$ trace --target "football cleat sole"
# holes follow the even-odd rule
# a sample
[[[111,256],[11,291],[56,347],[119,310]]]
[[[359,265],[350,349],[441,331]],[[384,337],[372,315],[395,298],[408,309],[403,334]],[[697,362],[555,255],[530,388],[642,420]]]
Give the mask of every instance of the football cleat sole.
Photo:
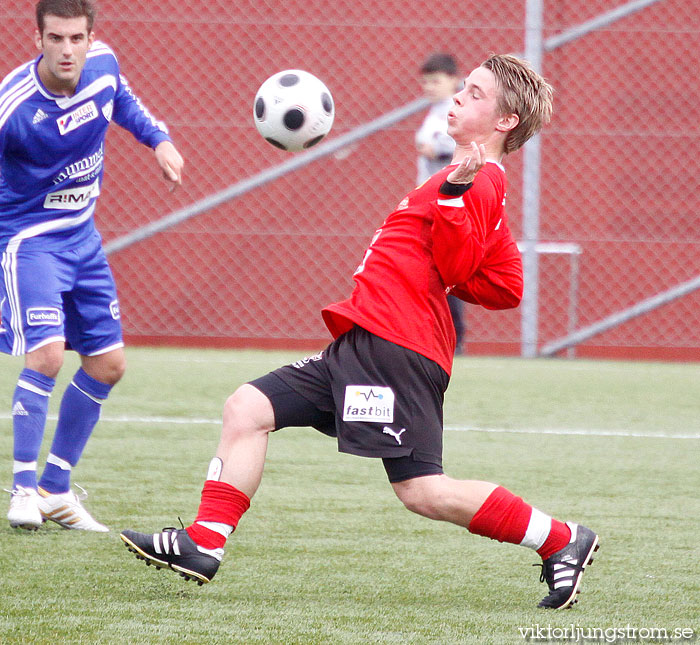
[[[211,580],[200,574],[177,565],[173,565],[165,561],[158,559],[151,555],[146,553],[124,535],[120,534],[121,539],[129,551],[135,554],[136,558],[145,562],[148,567],[152,565],[157,569],[170,569],[176,572],[187,581],[195,581],[200,586],[209,582]]]

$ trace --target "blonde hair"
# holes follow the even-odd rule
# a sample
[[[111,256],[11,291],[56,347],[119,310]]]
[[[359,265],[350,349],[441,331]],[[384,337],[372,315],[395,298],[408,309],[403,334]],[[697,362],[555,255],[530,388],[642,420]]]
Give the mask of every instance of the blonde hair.
[[[517,126],[507,134],[504,145],[504,153],[508,154],[520,148],[550,120],[552,115],[553,89],[531,66],[528,61],[509,54],[491,56],[480,65],[494,73],[499,90],[498,107],[501,114],[515,114],[520,118]]]

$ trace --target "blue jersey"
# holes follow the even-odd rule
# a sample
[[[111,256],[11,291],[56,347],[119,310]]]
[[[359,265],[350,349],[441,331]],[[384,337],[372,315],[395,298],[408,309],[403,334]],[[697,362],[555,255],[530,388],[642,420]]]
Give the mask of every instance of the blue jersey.
[[[165,140],[170,140],[166,126],[155,120],[131,89],[122,75],[113,50],[97,40],[89,50],[75,93],[70,97],[54,95],[44,87],[38,76],[37,65],[42,56],[14,70],[0,84],[0,250],[14,252],[21,246],[23,250],[61,251],[76,248],[95,232],[93,213],[102,182],[105,139],[108,126],[112,120],[132,133],[138,141],[153,148]]]

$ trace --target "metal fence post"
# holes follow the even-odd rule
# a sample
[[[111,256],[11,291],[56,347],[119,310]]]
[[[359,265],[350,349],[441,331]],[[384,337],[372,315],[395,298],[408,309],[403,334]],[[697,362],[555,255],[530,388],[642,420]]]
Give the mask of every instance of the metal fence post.
[[[538,256],[536,247],[539,237],[540,167],[540,136],[535,136],[524,146],[523,195],[523,254],[524,288],[521,316],[521,354],[525,357],[535,357],[537,353],[538,301]],[[543,0],[527,0],[526,7],[525,42],[525,56],[536,71],[541,72],[543,48]]]

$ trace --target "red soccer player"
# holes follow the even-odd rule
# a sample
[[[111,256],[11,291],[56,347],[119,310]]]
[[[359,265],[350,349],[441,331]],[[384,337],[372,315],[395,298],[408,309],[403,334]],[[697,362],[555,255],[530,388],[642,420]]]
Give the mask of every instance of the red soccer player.
[[[322,353],[278,369],[239,388],[226,402],[220,444],[209,468],[196,521],[184,530],[168,529],[152,535],[125,530],[120,537],[137,556],[159,567],[167,567],[201,583],[209,582],[218,570],[225,542],[250,504],[262,478],[269,433],[287,426],[312,426],[337,438],[339,451],[382,460],[394,492],[409,510],[432,519],[451,522],[480,535],[533,548],[543,558],[543,576],[550,590],[539,606],[562,609],[574,604],[583,572],[598,546],[598,535],[581,525],[556,521],[493,482],[450,479],[442,469],[442,409],[455,347],[455,333],[446,298],[448,292],[493,310],[518,306],[522,293],[522,264],[505,215],[506,177],[500,162],[503,156],[519,148],[551,118],[552,88],[523,59],[497,54],[472,71],[448,115],[448,132],[457,143],[453,163],[408,194],[377,231],[354,277],[356,285],[349,299],[323,309],[324,320],[335,339]]]

